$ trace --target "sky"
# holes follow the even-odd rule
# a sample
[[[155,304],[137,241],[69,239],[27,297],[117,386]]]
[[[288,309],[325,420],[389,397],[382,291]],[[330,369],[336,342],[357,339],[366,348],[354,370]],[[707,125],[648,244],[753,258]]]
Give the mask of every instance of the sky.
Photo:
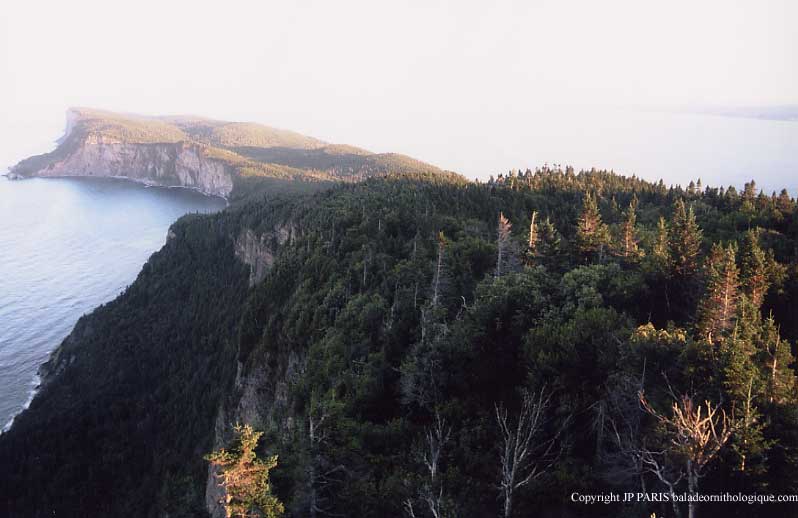
[[[403,152],[470,175],[482,174],[494,158],[497,170],[525,156],[523,150],[509,155],[503,147],[517,142],[502,136],[503,127],[514,131],[558,113],[605,108],[798,104],[798,2],[791,0],[675,0],[659,2],[641,0],[405,1],[188,1],[3,0],[0,23],[0,169],[32,153],[46,151],[64,128],[64,110],[73,105],[147,114],[193,114],[228,120],[254,121],[376,151]],[[497,136],[485,147],[490,156],[469,155],[487,133]],[[540,157],[529,151],[530,162]]]

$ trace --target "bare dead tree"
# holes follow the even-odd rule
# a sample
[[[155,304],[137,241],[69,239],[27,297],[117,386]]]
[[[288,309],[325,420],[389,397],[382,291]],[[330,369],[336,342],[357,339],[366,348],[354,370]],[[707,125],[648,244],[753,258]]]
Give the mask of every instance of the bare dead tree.
[[[446,245],[446,240],[443,232],[439,232],[438,237],[438,245],[436,262],[433,283],[432,306],[436,307],[439,302],[440,293],[446,282],[446,276],[444,260]]]
[[[536,255],[537,251],[538,234],[538,230],[536,224],[537,211],[533,211],[531,215],[531,220],[529,229],[528,244],[528,253],[532,256]]]
[[[683,395],[672,403],[670,417],[659,413],[650,404],[641,389],[638,395],[643,410],[654,418],[662,425],[670,447],[660,452],[641,450],[642,459],[650,473],[655,475],[668,486],[671,493],[675,492],[675,486],[683,480],[687,480],[689,494],[694,495],[698,492],[699,482],[707,465],[729,441],[736,428],[733,417],[729,417],[724,410],[715,406],[709,401],[705,401],[703,406],[695,404],[690,396]],[[691,499],[688,503],[688,517],[695,518],[696,503]],[[666,475],[668,463],[672,466],[670,475]]]
[[[675,497],[677,487],[685,477],[685,473],[678,464],[674,466],[668,459],[668,450],[657,451],[646,448],[644,444],[636,453],[639,458],[639,462],[645,471],[656,476],[658,480],[664,484],[668,489],[673,510],[676,517],[680,517],[681,513]]]
[[[418,491],[418,499],[426,505],[433,518],[443,518],[446,514],[446,507],[447,501],[439,475],[440,463],[446,443],[450,440],[452,429],[436,408],[433,422],[425,431],[425,441],[419,456],[422,464],[427,472],[424,481]],[[408,498],[404,502],[405,511],[410,518],[415,518],[414,498]]]
[[[328,428],[327,424],[330,417],[330,411],[327,405],[322,402],[312,402],[307,416],[308,428],[308,441],[310,457],[307,470],[309,515],[313,518],[320,516],[336,516],[327,505],[327,499],[324,495],[328,485],[339,482],[338,475],[345,474],[346,470],[343,465],[332,466],[322,452],[324,443],[328,440]]]
[[[445,420],[436,409],[434,422],[431,427],[427,428],[426,433],[427,450],[424,454],[424,463],[429,473],[431,481],[435,481],[438,473],[439,464],[443,448],[450,438],[451,434],[451,429],[447,424]]]
[[[646,492],[645,468],[640,453],[643,444],[642,419],[637,393],[641,390],[645,371],[644,364],[643,375],[639,380],[629,376],[624,376],[616,380],[612,387],[608,388],[606,401],[607,415],[605,421],[607,429],[606,433],[611,445],[610,451],[602,453],[601,464],[607,466],[606,473],[607,479],[614,482],[627,482],[636,481],[642,492]]]
[[[403,502],[403,506],[408,517],[411,518],[416,518],[416,517],[413,500],[412,498],[408,498]]]
[[[540,440],[546,421],[546,413],[550,404],[550,396],[544,388],[537,393],[524,392],[521,408],[514,424],[503,404],[495,405],[495,416],[501,432],[499,484],[500,498],[503,503],[503,517],[508,518],[512,515],[513,497],[516,490],[539,478],[551,468],[559,455],[553,455],[557,436],[544,440]]]

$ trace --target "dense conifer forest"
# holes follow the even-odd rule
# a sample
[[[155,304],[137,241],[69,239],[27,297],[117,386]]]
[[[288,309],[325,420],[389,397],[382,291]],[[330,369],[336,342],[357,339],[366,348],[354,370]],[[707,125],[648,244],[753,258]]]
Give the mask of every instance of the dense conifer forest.
[[[544,167],[535,171],[513,171],[481,184],[432,173],[389,175],[307,194],[254,190],[217,215],[184,217],[173,226],[168,243],[150,259],[136,281],[118,298],[82,318],[50,364],[50,376],[30,408],[0,440],[0,514],[9,518],[56,516],[207,516],[208,453],[231,442],[237,420],[259,431],[258,457],[277,460],[269,473],[271,488],[286,516],[466,517],[471,516],[795,516],[798,505],[647,502],[586,505],[572,501],[572,494],[618,492],[798,494],[798,404],[794,359],[798,325],[798,207],[787,191],[765,194],[751,181],[742,189],[702,186],[673,187],[607,172]],[[235,240],[245,229],[268,236],[286,228],[288,238],[273,242],[274,261],[264,279],[248,287],[249,268],[235,256]]]

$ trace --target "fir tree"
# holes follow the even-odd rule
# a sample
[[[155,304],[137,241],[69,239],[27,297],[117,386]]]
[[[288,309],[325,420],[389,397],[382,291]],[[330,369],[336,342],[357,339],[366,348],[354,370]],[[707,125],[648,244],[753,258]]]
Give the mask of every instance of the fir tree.
[[[688,210],[680,197],[675,203],[672,220],[669,226],[668,243],[668,282],[667,293],[670,301],[669,306],[671,317],[679,320],[686,319],[695,312],[697,298],[700,292],[699,279],[699,257],[702,233],[696,222],[695,216],[692,207]]]
[[[621,227],[621,237],[618,249],[618,254],[628,261],[633,261],[639,258],[641,253],[638,243],[636,227],[637,209],[638,201],[636,196],[633,197],[625,211],[625,219]]]
[[[561,239],[559,233],[548,215],[540,226],[538,243],[536,249],[539,257],[542,257],[551,260],[557,256],[560,252]]]
[[[216,476],[225,493],[223,503],[227,518],[248,518],[253,517],[276,518],[282,516],[284,509],[283,505],[271,492],[269,472],[277,466],[278,456],[273,456],[264,461],[257,458],[255,450],[263,433],[254,431],[250,425],[236,425],[237,444],[233,452],[222,449],[207,456],[206,459],[219,470]]]
[[[669,231],[669,256],[672,275],[678,279],[687,280],[694,278],[698,272],[699,266],[698,259],[701,245],[702,233],[696,222],[695,215],[692,208],[687,209],[682,199],[677,199],[674,205],[673,215]]]
[[[577,223],[577,244],[580,254],[587,259],[598,256],[599,260],[603,260],[604,249],[609,241],[609,234],[607,226],[603,222],[597,204],[596,198],[590,192],[586,192],[583,199],[583,207]]]
[[[783,213],[788,214],[792,212],[793,206],[793,202],[791,198],[787,189],[782,189],[777,199],[777,208]]]
[[[652,256],[659,270],[666,273],[670,263],[669,254],[669,229],[665,217],[660,217],[658,221],[657,230],[657,236],[652,249]]]
[[[795,402],[795,390],[796,380],[794,372],[790,367],[795,359],[792,354],[789,342],[781,338],[778,326],[772,314],[763,322],[761,336],[758,346],[761,369],[766,373],[767,381],[767,397],[769,402],[781,404],[791,401]]]
[[[718,244],[714,244],[707,260],[706,269],[706,289],[705,294],[699,305],[699,319],[697,327],[701,336],[711,343],[713,339],[729,331],[732,327],[737,313],[739,274],[736,262],[736,254],[735,247],[731,244],[724,248]]]
[[[516,270],[518,261],[515,251],[513,242],[511,240],[511,234],[512,224],[500,211],[497,228],[497,261],[496,265],[495,276],[499,277]]]
[[[768,275],[768,268],[766,255],[759,245],[759,238],[758,231],[754,230],[748,230],[745,234],[741,251],[741,283],[743,290],[755,308],[759,309],[763,303],[764,297],[769,287],[770,281]]]

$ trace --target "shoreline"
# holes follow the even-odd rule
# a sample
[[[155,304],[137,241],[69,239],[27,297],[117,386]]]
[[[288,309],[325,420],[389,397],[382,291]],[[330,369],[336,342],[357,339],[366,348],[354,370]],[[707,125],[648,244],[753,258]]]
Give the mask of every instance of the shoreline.
[[[163,185],[158,183],[126,176],[104,176],[82,175],[65,175],[43,176],[24,176],[8,171],[0,176],[5,177],[10,181],[22,181],[36,178],[47,179],[68,179],[81,178],[121,180],[135,184],[142,185],[146,188],[183,189],[195,192],[209,198],[220,198],[226,203],[225,208],[230,205],[228,197],[220,194],[210,194],[196,187],[177,185]]]
[[[0,435],[2,435],[10,430],[16,418],[22,413],[29,408],[38,392],[41,387],[42,381],[41,377],[37,368],[37,371],[34,375],[32,380],[28,385],[32,387],[29,391],[28,398],[19,410],[11,415],[7,423],[0,430]]]
[[[121,181],[136,185],[140,185],[145,188],[166,189],[183,189],[194,192],[208,198],[217,198],[223,200],[225,205],[220,211],[229,207],[230,203],[226,196],[209,194],[197,188],[188,186],[167,186],[123,176],[99,176],[77,175],[42,176],[24,176],[16,174],[10,171],[5,171],[0,177],[4,177],[9,181],[22,181],[34,179],[76,179],[85,178],[106,181]],[[47,374],[42,372],[42,368],[53,358],[53,354],[61,347],[63,339],[49,352],[46,360],[39,365],[28,384],[30,388],[26,399],[22,406],[12,413],[7,422],[0,426],[0,435],[4,434],[11,429],[17,417],[29,408],[42,387],[46,382]]]

